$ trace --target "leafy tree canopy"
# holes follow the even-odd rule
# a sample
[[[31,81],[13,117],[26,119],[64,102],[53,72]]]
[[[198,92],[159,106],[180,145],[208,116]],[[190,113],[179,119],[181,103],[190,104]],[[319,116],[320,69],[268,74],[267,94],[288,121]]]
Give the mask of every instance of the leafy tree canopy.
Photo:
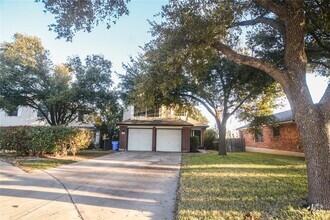
[[[102,137],[105,133],[110,140],[119,139],[119,130],[116,124],[122,121],[123,113],[123,109],[119,102],[119,96],[118,92],[112,91],[102,96],[100,102],[97,103],[96,107],[96,111],[89,115],[88,121],[93,122],[97,130],[100,131],[100,146],[102,147],[104,146]]]
[[[239,51],[247,53],[257,58],[261,58],[276,64],[280,68],[285,68],[288,61],[284,59],[285,53],[286,34],[284,16],[284,12],[276,14],[270,8],[272,6],[278,10],[286,5],[285,1],[279,1],[280,3],[269,3],[269,8],[261,6],[259,1],[231,1],[227,0],[217,1],[176,1],[172,0],[168,5],[164,6],[161,15],[165,20],[158,24],[152,22],[154,36],[162,40],[166,39],[168,43],[172,45],[173,49],[184,54],[188,51],[199,50],[208,47],[213,47],[222,51],[224,46],[227,45]],[[330,18],[327,12],[329,8],[327,1],[313,1],[305,0],[302,8],[306,15],[305,44],[305,50],[307,55],[309,66],[319,74],[329,76],[330,41],[329,34],[329,22]],[[245,36],[247,41],[241,41],[244,39],[240,36]],[[244,48],[241,47],[241,43],[246,43]]]
[[[112,84],[111,75],[111,62],[98,55],[93,55],[87,56],[84,64],[79,57],[71,57],[66,64],[58,65],[53,65],[49,58],[49,53],[42,45],[40,40],[35,37],[26,36],[21,34],[14,35],[14,42],[5,42],[1,44],[0,65],[0,107],[9,111],[19,106],[29,106],[39,111],[50,125],[67,125],[78,117],[78,113],[89,113],[93,111],[99,103],[103,102],[103,97],[109,93]]]
[[[55,17],[55,23],[49,25],[49,29],[57,33],[57,38],[64,38],[68,41],[71,41],[77,31],[84,31],[91,32],[92,29],[100,24],[100,23],[105,22],[108,29],[120,16],[129,14],[126,4],[129,0],[63,0],[59,1],[47,0],[35,0],[36,2],[40,2],[44,4],[44,11],[52,13]]]

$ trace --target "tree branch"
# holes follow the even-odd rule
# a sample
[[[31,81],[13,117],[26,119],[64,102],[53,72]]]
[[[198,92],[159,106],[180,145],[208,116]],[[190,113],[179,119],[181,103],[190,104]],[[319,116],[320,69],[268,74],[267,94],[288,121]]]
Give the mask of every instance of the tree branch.
[[[247,95],[234,109],[229,113],[230,116],[234,114],[243,103],[249,98],[250,98],[251,94]]]
[[[27,97],[27,105],[30,106],[30,107],[40,111],[45,118],[47,122],[49,125],[53,125],[50,119],[49,118],[48,114],[47,114],[43,111],[42,107],[35,102],[33,98]]]
[[[330,69],[330,65],[329,65],[326,63],[319,61],[310,60],[309,62],[312,63],[322,66],[328,69]]]
[[[192,95],[186,94],[179,94],[182,96],[189,97],[197,101],[203,105],[209,112],[213,117],[217,118],[216,114],[215,114],[207,103],[203,100],[199,98]]]
[[[330,83],[329,83],[326,90],[323,95],[320,101],[319,100],[319,104],[321,104],[325,106],[328,106],[330,110]]]
[[[329,47],[323,43],[320,39],[315,33],[316,32],[309,33],[312,35],[312,36],[316,41],[318,45],[326,51],[329,51],[330,49],[330,47]]]
[[[233,50],[229,47],[221,42],[217,42],[210,46],[216,49],[220,52],[221,52],[230,59],[239,64],[242,64],[250,66],[263,71],[269,75],[282,85],[284,87],[286,87],[286,77],[284,74],[285,72],[280,70],[273,64],[267,61],[252,57],[240,54]]]
[[[259,5],[263,7],[277,15],[278,17],[282,17],[286,16],[285,10],[286,11],[284,7],[280,5],[275,3],[274,1],[268,0],[254,0],[252,1]]]
[[[283,37],[285,34],[285,28],[284,24],[282,24],[274,19],[265,17],[258,17],[256,18],[251,20],[247,20],[236,23],[236,25],[241,26],[250,26],[262,23],[270,26],[280,32]]]

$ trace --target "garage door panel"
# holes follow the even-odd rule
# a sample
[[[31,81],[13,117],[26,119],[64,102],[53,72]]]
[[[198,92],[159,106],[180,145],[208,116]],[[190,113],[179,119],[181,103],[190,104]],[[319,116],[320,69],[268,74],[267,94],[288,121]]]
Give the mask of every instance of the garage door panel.
[[[176,152],[181,152],[182,140],[182,130],[174,129],[157,129],[156,148],[157,151]]]
[[[129,129],[128,130],[128,150],[137,151],[152,151],[152,129],[135,129],[131,128]]]

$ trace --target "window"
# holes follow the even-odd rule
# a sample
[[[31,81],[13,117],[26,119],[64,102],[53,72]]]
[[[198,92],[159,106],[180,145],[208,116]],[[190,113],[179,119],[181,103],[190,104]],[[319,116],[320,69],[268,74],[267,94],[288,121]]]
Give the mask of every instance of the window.
[[[273,137],[279,137],[280,135],[280,127],[278,126],[274,126],[273,129]]]
[[[175,114],[178,116],[186,116],[186,111],[182,110],[178,112]]]
[[[43,118],[44,116],[39,109],[37,112],[37,117],[39,118]]]
[[[137,106],[134,106],[134,116],[146,116],[146,108],[141,108]]]
[[[159,117],[159,107],[157,106],[151,108],[147,108],[147,117]]]
[[[42,110],[40,111],[41,110],[37,110],[37,117],[40,118],[44,118],[45,116],[41,113],[43,112],[48,115],[48,111],[46,106],[45,105],[41,105],[38,107]]]
[[[84,113],[81,111],[79,111],[78,114],[78,122],[83,122],[84,120]]]
[[[264,141],[263,138],[263,131],[262,130],[258,132],[255,134],[255,142],[263,142]]]
[[[15,109],[8,112],[7,113],[8,116],[18,116],[18,107],[15,108]]]
[[[151,117],[159,117],[160,113],[159,115],[159,108],[158,106],[146,108],[141,108],[137,106],[134,106],[134,116]]]

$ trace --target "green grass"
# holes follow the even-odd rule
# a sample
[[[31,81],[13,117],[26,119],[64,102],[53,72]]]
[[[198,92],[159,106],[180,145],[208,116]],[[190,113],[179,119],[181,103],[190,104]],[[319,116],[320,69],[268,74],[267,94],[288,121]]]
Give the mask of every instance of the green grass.
[[[313,214],[303,207],[307,194],[307,185],[306,168],[303,158],[272,155],[253,153],[229,153],[227,157],[218,156],[216,152],[204,154],[183,154],[182,169],[179,188],[180,197],[178,201],[178,220],[189,219],[189,220],[198,219],[243,219],[246,214],[250,212],[255,219],[330,219],[330,212],[317,211]]]
[[[97,150],[81,150],[83,151],[78,151],[76,154],[76,156],[80,156],[93,157],[98,157],[110,154],[111,153],[113,153],[113,151],[109,151]]]
[[[15,165],[26,171],[30,172],[36,170],[44,170],[48,169],[62,165],[73,163],[78,161],[77,160],[67,159],[51,159],[39,158],[37,159],[24,159],[16,160]]]

